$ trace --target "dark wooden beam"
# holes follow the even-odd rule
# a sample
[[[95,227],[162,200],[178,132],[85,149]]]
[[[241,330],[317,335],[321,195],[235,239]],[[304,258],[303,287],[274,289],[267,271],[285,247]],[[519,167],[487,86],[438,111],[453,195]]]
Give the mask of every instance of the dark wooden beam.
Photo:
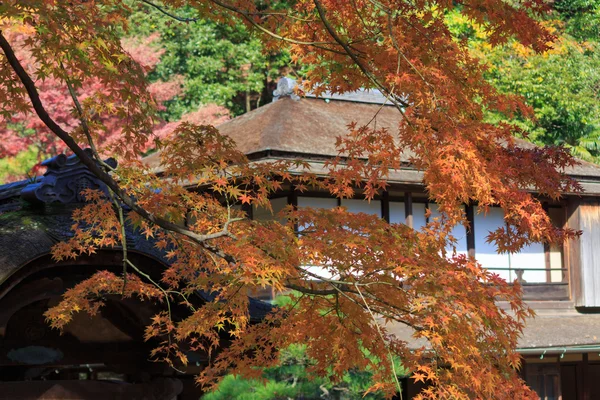
[[[381,215],[384,220],[389,223],[390,221],[390,213],[389,196],[389,192],[385,190],[382,194],[381,201]]]
[[[471,258],[475,258],[475,239],[474,216],[474,205],[466,205],[466,216],[469,226],[467,230],[467,238],[466,236],[467,241],[468,255]]]
[[[406,225],[412,228],[413,228],[413,214],[412,197],[412,193],[410,192],[405,192],[404,198],[405,210],[405,217]]]
[[[293,206],[295,208],[299,207],[298,206],[298,192],[295,186],[296,185],[291,185],[291,189],[289,194],[288,197],[288,204]]]
[[[41,398],[49,400],[73,398],[94,400],[119,398],[152,400],[177,398],[183,389],[183,384],[177,379],[159,379],[147,383],[125,384],[120,385],[105,381],[83,380],[53,380],[18,382],[3,382],[1,399],[34,399]]]
[[[7,324],[12,315],[22,308],[40,300],[47,299],[52,297],[59,296],[64,292],[63,281],[59,278],[50,279],[48,278],[43,278],[23,285],[18,290],[11,292],[0,301],[0,336],[4,336]]]

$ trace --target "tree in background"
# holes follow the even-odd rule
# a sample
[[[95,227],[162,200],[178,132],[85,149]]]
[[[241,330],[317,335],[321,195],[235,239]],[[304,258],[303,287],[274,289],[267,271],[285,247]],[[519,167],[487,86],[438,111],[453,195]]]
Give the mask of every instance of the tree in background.
[[[155,134],[160,138],[166,132],[172,131],[178,121],[217,124],[225,121],[229,115],[239,115],[270,101],[276,80],[290,65],[289,57],[283,48],[263,53],[262,42],[251,34],[243,23],[227,24],[198,18],[198,14],[190,7],[179,10],[178,17],[186,22],[177,21],[147,3],[130,1],[128,10],[130,30],[121,33],[124,47],[140,65],[144,67],[151,83],[150,89],[159,108],[159,121]],[[20,114],[0,123],[0,134],[5,141],[4,157],[0,162],[0,183],[20,178],[27,174],[39,173],[38,169],[30,170],[42,160],[62,152],[65,148],[56,148],[56,143],[38,119],[30,115]],[[53,104],[62,104],[66,114],[56,119],[67,124],[72,123],[69,108],[70,99],[66,88],[57,81],[50,79],[40,89],[44,96],[60,96],[51,99]],[[115,136],[118,129],[108,126],[105,137]]]
[[[129,11],[130,29],[123,37],[135,59],[148,67],[149,80],[163,85],[153,92],[161,95],[156,99],[162,107],[159,113],[161,120],[173,123],[187,113],[209,106],[202,113],[203,121],[214,105],[226,107],[234,117],[270,101],[274,82],[291,64],[287,51],[281,46],[265,54],[260,39],[252,36],[243,23],[230,24],[200,19],[192,7],[180,9],[178,16],[184,23],[175,20],[148,3],[131,1]],[[534,110],[537,122],[520,115],[509,120],[524,130],[529,140],[540,145],[559,144],[568,147],[574,156],[596,163],[600,147],[600,124],[599,95],[600,79],[598,33],[600,6],[596,0],[565,0],[553,3],[554,13],[543,17],[559,39],[552,50],[543,55],[538,55],[517,43],[493,48],[481,46],[485,32],[469,24],[460,10],[450,12],[448,19],[458,38],[469,38],[476,54],[491,65],[486,78],[502,91],[522,95]],[[40,125],[34,119],[25,123],[8,123],[6,146],[12,148],[0,162],[0,182],[19,178],[28,173],[40,173],[37,169],[30,171],[41,159],[57,154],[57,149],[40,143],[26,145],[28,139]],[[490,113],[489,120],[495,123],[507,121],[506,115]],[[226,114],[223,109],[214,109],[217,118]],[[278,2],[277,9],[286,9],[286,2]],[[131,37],[147,41],[143,46]],[[165,130],[160,126],[158,136]]]
[[[264,371],[262,377],[266,382],[259,379],[247,379],[237,376],[229,375],[224,378],[214,392],[204,395],[201,400],[228,400],[232,399],[243,400],[310,399],[337,400],[383,400],[384,396],[380,393],[367,393],[369,388],[372,384],[372,374],[367,371],[352,370],[346,373],[339,382],[332,382],[326,378],[312,376],[306,371],[311,364],[311,360],[307,358],[304,346],[291,346],[281,351],[279,365],[268,368]],[[403,374],[407,372],[399,368],[398,372]]]
[[[473,51],[488,64],[489,68],[485,75],[488,80],[502,92],[521,95],[527,104],[533,108],[535,121],[519,114],[510,119],[499,113],[490,113],[489,120],[496,123],[509,121],[518,125],[528,135],[528,139],[540,145],[564,145],[575,156],[587,161],[598,162],[600,154],[600,45],[598,29],[600,25],[600,2],[593,0],[563,0],[553,3],[554,11],[543,18],[545,26],[558,36],[551,50],[543,54],[536,54],[526,47],[515,41],[493,48],[486,44],[486,33],[482,26],[471,24],[458,10],[448,16],[458,37],[468,40]]]
[[[513,137],[516,128],[509,124],[492,125],[484,120],[487,110],[509,115],[529,115],[531,110],[519,97],[502,94],[483,79],[484,67],[449,29],[446,15],[461,5],[466,18],[485,27],[490,45],[502,45],[512,38],[536,51],[546,51],[552,35],[534,19],[548,12],[543,2],[531,1],[514,6],[500,0],[429,3],[425,2],[300,0],[281,10],[280,3],[164,0],[161,6],[174,16],[185,3],[195,8],[199,18],[235,24],[234,18],[262,34],[263,48],[268,52],[286,45],[292,62],[310,66],[304,84],[309,91],[341,93],[365,87],[380,89],[403,119],[393,131],[350,125],[348,135],[337,140],[342,157],[327,161],[324,176],[315,176],[306,162],[295,160],[252,163],[212,126],[182,123],[161,142],[161,177],[138,160],[151,141],[158,111],[148,89],[146,72],[122,47],[121,35],[128,30],[129,3],[116,0],[57,3],[43,0],[1,2],[0,9],[0,113],[4,118],[30,110],[108,187],[108,194],[86,189],[87,203],[73,214],[74,236],[54,247],[53,255],[57,261],[117,246],[123,249],[123,275],[102,271],[73,287],[46,315],[53,327],[63,328],[77,311],[97,312],[105,295],[138,296],[166,304],[146,329],[146,338],[157,338],[161,344],[151,354],[157,359],[180,367],[188,362],[182,347],[211,355],[210,364],[197,380],[210,388],[227,372],[258,378],[263,369],[277,365],[281,351],[293,344],[305,345],[309,373],[339,382],[351,370],[371,371],[373,383],[366,393],[379,392],[390,397],[399,387],[394,358],[399,358],[415,380],[429,383],[420,398],[439,399],[492,399],[537,398],[515,373],[521,359],[515,350],[525,319],[533,314],[523,303],[518,285],[512,286],[463,255],[445,250],[456,242],[450,233],[457,223],[467,224],[463,204],[475,202],[482,208],[499,205],[505,210],[505,225],[488,236],[502,251],[515,252],[533,242],[557,243],[578,233],[555,228],[533,192],[555,200],[564,192],[580,192],[580,186],[563,172],[576,162],[561,148],[521,148]],[[269,207],[269,195],[292,183],[300,192],[310,187],[340,197],[353,197],[358,189],[369,200],[385,188],[388,171],[401,168],[406,150],[414,167],[423,172],[423,182],[431,201],[438,204],[441,217],[432,219],[422,231],[341,208],[326,210],[286,208],[281,216],[288,223],[250,221],[234,204]],[[172,262],[155,280],[127,258],[126,224],[139,228]],[[278,291],[293,289],[292,305],[276,308],[259,323],[250,325],[247,292],[268,285]],[[70,84],[71,114],[79,119],[74,125],[56,123],[54,111],[38,89],[46,78]],[[413,349],[386,330],[386,323],[404,324],[413,329],[415,338],[428,341],[430,348]],[[35,61],[25,69],[16,54],[14,34],[26,35],[25,45]],[[112,141],[98,141],[107,120],[118,119],[121,133]],[[170,303],[177,302],[189,312],[184,319],[172,321]],[[199,289],[214,295],[202,307],[189,300]],[[217,353],[223,328],[228,330],[232,343]],[[106,152],[119,159],[118,169],[101,161]],[[83,98],[82,91],[97,81],[102,89]],[[511,305],[511,314],[495,306],[499,297]],[[84,142],[92,148],[92,157],[78,145]],[[185,189],[193,181],[202,192]],[[320,266],[327,274],[319,274],[309,266]]]
[[[367,393],[373,383],[371,371],[349,370],[338,382],[309,374],[308,369],[315,363],[306,354],[306,346],[298,345],[290,345],[289,347],[280,351],[279,362],[276,366],[265,369],[260,379],[245,379],[239,376],[229,375],[225,376],[214,392],[204,395],[201,400],[228,400],[232,399],[243,400],[312,399],[335,400],[383,400],[384,396],[380,393]],[[292,298],[286,295],[280,295],[272,302],[277,306],[293,306]],[[403,378],[410,373],[395,360],[397,374]],[[365,350],[365,355],[369,353]]]
[[[145,37],[159,31],[158,45],[166,52],[161,61],[150,75],[151,80],[157,79],[167,81],[176,76],[182,76],[183,94],[167,104],[167,119],[172,120],[201,105],[212,103],[227,107],[236,116],[271,101],[274,84],[291,62],[283,46],[264,52],[262,41],[255,35],[251,35],[247,26],[240,22],[226,23],[200,18],[197,11],[191,7],[180,8],[176,17],[187,22],[180,23],[147,3],[137,2],[132,4],[133,12],[129,18],[131,28],[128,34]],[[285,5],[282,1],[279,8]]]
[[[41,120],[29,112],[18,112],[8,116],[0,116],[0,153],[3,157],[0,163],[0,182],[20,178],[25,174],[39,174],[39,163],[44,159],[67,151],[67,146],[51,132]],[[187,107],[184,114],[179,113],[176,119],[167,111],[167,105],[177,102],[183,95],[183,77],[177,74],[171,74],[165,79],[155,79],[148,85],[148,91],[159,112],[154,122],[152,141],[148,141],[142,151],[147,151],[156,147],[156,142],[164,138],[182,122],[217,125],[229,119],[229,110],[212,102],[201,103]],[[67,82],[62,78],[51,77],[39,77],[39,88],[41,100],[51,105],[50,109],[56,121],[62,126],[72,129],[79,125],[79,117],[73,113],[73,102],[69,89],[70,84],[74,90],[78,82]],[[156,33],[148,36],[128,36],[122,40],[123,50],[129,54],[145,74],[153,74],[166,50],[157,43],[160,35]],[[101,145],[113,142],[121,135],[121,117],[109,114],[106,118],[100,110],[89,117],[98,125],[96,141]],[[82,103],[96,98],[108,97],[107,88],[99,80],[90,80],[77,89]],[[10,38],[21,51],[17,54],[25,67],[32,71],[36,69],[36,61],[32,54],[27,50],[25,34],[17,32]]]

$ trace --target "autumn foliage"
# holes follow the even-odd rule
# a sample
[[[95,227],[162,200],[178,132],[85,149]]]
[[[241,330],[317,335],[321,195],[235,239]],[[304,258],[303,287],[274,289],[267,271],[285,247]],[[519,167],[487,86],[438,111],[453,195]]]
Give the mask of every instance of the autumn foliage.
[[[13,156],[32,147],[36,149],[40,162],[45,157],[65,152],[69,149],[39,118],[27,110],[21,110],[6,117],[0,117],[0,154],[4,157]],[[41,101],[46,104],[54,120],[62,126],[70,130],[76,129],[80,123],[79,116],[72,111],[74,106],[66,79],[41,75],[37,71],[38,63],[28,44],[28,31],[26,27],[14,30],[9,30],[7,35],[16,51],[20,61],[33,76],[37,76],[39,80],[37,85]],[[129,38],[121,41],[122,50],[140,67],[142,74],[150,73],[158,63],[164,51],[154,45],[157,35],[144,38]],[[118,143],[122,133],[122,118],[110,112],[103,112],[94,107],[87,119],[97,125],[94,130],[97,135],[95,139],[99,146],[107,148]],[[69,82],[73,86],[78,85],[77,91],[79,100],[85,106],[101,99],[108,99],[111,95],[109,86],[104,84],[101,80],[91,77],[80,82],[74,80]],[[181,80],[178,76],[166,82],[158,81],[146,86],[150,98],[157,110],[164,109],[163,103],[181,95]],[[229,119],[229,112],[223,107],[210,104],[183,116],[182,121],[193,122],[199,124],[219,124]],[[140,150],[145,152],[156,147],[158,142],[173,131],[180,121],[166,122],[156,116],[148,141]],[[120,105],[108,103],[109,109],[114,110]]]
[[[515,3],[498,0],[450,2],[301,0],[285,7],[264,1],[258,9],[254,1],[163,1],[173,14],[184,2],[198,9],[198,16],[223,21],[236,17],[263,36],[267,49],[288,45],[294,61],[309,66],[303,89],[340,93],[364,87],[379,88],[404,118],[394,132],[351,125],[348,136],[338,140],[339,151],[346,157],[328,161],[326,175],[316,176],[303,161],[252,163],[213,127],[182,122],[161,143],[163,175],[159,177],[139,161],[139,154],[147,148],[155,128],[156,105],[145,82],[145,70],[124,49],[115,28],[126,29],[127,3],[116,0],[77,2],[34,1],[1,3],[0,105],[4,119],[34,110],[48,130],[62,140],[109,187],[109,196],[87,191],[88,203],[74,214],[74,238],[55,247],[54,257],[60,260],[106,247],[126,247],[124,224],[133,224],[172,260],[160,277],[151,277],[124,256],[125,276],[101,273],[68,291],[63,302],[46,313],[53,327],[62,328],[76,311],[96,311],[95,301],[101,294],[120,293],[154,298],[166,305],[146,331],[147,338],[158,338],[161,344],[152,355],[175,365],[187,363],[182,347],[210,353],[212,362],[199,377],[199,383],[211,386],[227,371],[253,376],[260,372],[255,368],[275,364],[279,350],[293,343],[305,343],[314,374],[340,376],[351,368],[371,369],[377,383],[371,388],[391,394],[397,389],[391,358],[397,355],[417,380],[430,384],[420,397],[431,399],[508,399],[536,397],[517,376],[519,357],[515,350],[525,318],[532,313],[522,302],[518,285],[510,285],[466,257],[447,250],[453,243],[451,227],[466,220],[460,205],[475,202],[482,208],[500,204],[505,211],[506,226],[489,236],[501,250],[516,251],[531,242],[557,242],[576,233],[555,229],[531,190],[552,199],[581,189],[563,171],[575,162],[560,148],[519,147],[512,136],[517,128],[507,125],[495,126],[482,122],[484,109],[527,115],[530,111],[518,98],[500,94],[482,79],[482,68],[447,28],[443,13],[460,6],[467,17],[486,27],[493,46],[512,37],[539,52],[549,48],[552,37],[532,17],[547,10],[542,1]],[[386,187],[386,174],[400,167],[403,152],[423,175],[430,200],[438,203],[441,214],[420,231],[362,214],[351,214],[342,208],[323,210],[286,208],[280,217],[288,223],[250,221],[234,204],[268,206],[268,197],[290,183],[299,191],[309,188],[348,198],[359,191],[369,199]],[[269,285],[278,290],[294,289],[292,305],[275,309],[261,323],[249,324],[247,291]],[[72,85],[69,110],[62,121],[53,99],[42,96],[45,79]],[[406,324],[429,345],[414,350],[388,332],[386,323]],[[15,35],[21,35],[31,61],[25,70],[14,55],[19,49]],[[170,303],[187,306],[188,316],[176,322],[172,319]],[[120,159],[117,170],[96,163],[107,152]],[[109,120],[119,125],[114,140],[102,141]],[[191,300],[197,291],[212,293],[212,299],[199,306]],[[85,143],[97,150],[93,161],[76,143]],[[225,328],[232,339],[228,347],[218,351]],[[510,302],[511,313],[499,309],[494,302],[500,299]],[[96,83],[100,89],[82,95]]]

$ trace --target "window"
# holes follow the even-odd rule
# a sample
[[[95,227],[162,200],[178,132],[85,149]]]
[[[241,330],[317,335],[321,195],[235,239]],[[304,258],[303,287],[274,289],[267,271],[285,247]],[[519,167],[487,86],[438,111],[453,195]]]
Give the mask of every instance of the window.
[[[277,220],[278,213],[282,211],[288,204],[288,197],[280,197],[276,198],[270,199],[272,210],[262,207],[252,206],[252,219],[260,221],[270,221]],[[270,285],[263,288],[256,288],[248,292],[248,296],[265,301],[270,301],[275,297],[275,293]],[[284,218],[279,221],[283,224],[287,223]]]
[[[567,282],[566,270],[563,267],[563,246],[559,244],[553,244],[548,246],[549,256],[550,277],[550,281],[555,283],[560,282]],[[556,227],[563,227],[565,223],[565,210],[561,207],[550,207],[548,210],[548,214]]]
[[[546,364],[528,364],[526,367],[526,380],[529,386],[537,393],[541,400],[558,400],[562,398],[560,388],[560,373],[558,364],[544,365]]]
[[[427,221],[425,216],[427,207],[425,203],[413,203],[412,206],[413,228],[417,230],[421,228],[426,225]]]
[[[389,222],[394,224],[395,223],[406,223],[405,202],[389,201]]]
[[[456,245],[455,243],[457,253],[467,255],[468,253],[467,238],[467,234],[465,226],[461,224],[455,226],[451,232],[451,234],[456,240]],[[438,205],[436,204],[431,204],[430,206],[431,214],[430,219],[437,218],[441,216]],[[449,247],[446,251],[451,252],[452,248]],[[415,215],[414,210],[412,215]]]
[[[494,243],[488,243],[486,239],[487,235],[500,227],[504,227],[504,214],[501,208],[495,207],[490,207],[486,216],[482,213],[479,207],[474,207],[474,236],[475,256],[478,262],[485,268],[491,270],[499,275],[504,279],[511,281],[517,277],[511,279],[510,262],[508,254],[498,254]]]
[[[504,211],[498,207],[490,207],[486,215],[479,207],[474,207],[474,229],[475,257],[482,266],[496,273],[508,281],[518,280],[523,283],[538,283],[563,282],[562,259],[562,253],[560,247],[556,246],[547,252],[543,243],[535,243],[524,247],[519,252],[498,254],[495,243],[487,243],[487,237],[489,233],[505,226]]]
[[[334,198],[308,197],[298,197],[297,204],[299,208],[308,207],[319,209],[330,209],[334,208],[338,206],[338,200]],[[314,265],[310,266],[303,266],[308,271],[315,274],[328,279],[333,279],[334,275],[325,268],[321,266]],[[302,227],[298,227],[298,229],[302,230]]]
[[[510,282],[517,280],[525,284],[566,284],[567,280],[566,268],[563,268],[563,251],[561,245],[547,245],[536,243],[526,246],[518,252],[498,254],[496,244],[486,242],[489,233],[505,226],[504,213],[500,207],[489,207],[486,214],[479,206],[473,206],[472,232],[468,232],[463,225],[457,225],[451,233],[457,241],[455,246],[458,254],[473,254],[480,264]],[[405,202],[398,198],[366,201],[359,199],[338,199],[329,197],[305,196],[297,196],[297,206],[321,209],[331,209],[340,205],[355,213],[362,213],[389,218],[389,223],[406,223],[407,207],[412,216],[412,225],[414,229],[421,229],[428,221],[426,217],[427,210],[430,210],[430,220],[440,216],[437,204],[424,202],[425,197],[418,197],[413,201],[410,193],[406,193]],[[273,220],[275,215],[287,205],[288,197],[281,197],[270,200],[274,213],[262,208],[253,207],[253,218],[259,220]],[[556,226],[564,226],[564,208],[557,206],[549,206],[548,213]],[[448,247],[449,253],[453,249]]]

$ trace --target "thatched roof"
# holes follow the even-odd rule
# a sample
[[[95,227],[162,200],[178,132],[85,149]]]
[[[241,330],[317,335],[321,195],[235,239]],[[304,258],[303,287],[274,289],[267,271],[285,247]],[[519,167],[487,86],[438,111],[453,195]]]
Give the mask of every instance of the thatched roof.
[[[401,121],[401,115],[395,107],[381,104],[386,101],[380,94],[363,91],[342,95],[327,95],[323,98],[309,97],[283,96],[277,100],[226,122],[218,126],[219,131],[235,141],[239,150],[254,160],[273,157],[282,158],[300,158],[316,162],[339,155],[335,145],[337,138],[348,134],[348,125],[355,122],[360,126],[369,123],[372,127],[389,129],[393,133]],[[581,164],[568,170],[568,174],[579,179],[588,194],[600,194],[600,166],[581,160]],[[414,169],[408,165],[400,171],[393,172],[389,177],[391,182],[414,183]],[[143,160],[156,171],[160,171],[160,152],[148,156]],[[525,141],[517,139],[520,145],[524,147],[535,146]],[[409,156],[408,151],[403,158],[408,162]],[[422,176],[419,172],[419,183]],[[407,179],[406,174],[412,175]]]
[[[556,309],[548,310],[539,310],[535,318],[529,318],[518,342],[518,350],[526,354],[539,353],[546,349],[550,353],[555,354],[575,348],[582,352],[586,352],[580,348],[595,346],[600,348],[600,314],[587,314],[577,313],[571,301],[563,301],[563,305],[551,304]],[[414,332],[410,327],[398,323],[394,323],[387,326],[388,331],[400,339],[408,342],[410,347],[428,346],[428,342],[424,339],[415,340],[412,336]]]

